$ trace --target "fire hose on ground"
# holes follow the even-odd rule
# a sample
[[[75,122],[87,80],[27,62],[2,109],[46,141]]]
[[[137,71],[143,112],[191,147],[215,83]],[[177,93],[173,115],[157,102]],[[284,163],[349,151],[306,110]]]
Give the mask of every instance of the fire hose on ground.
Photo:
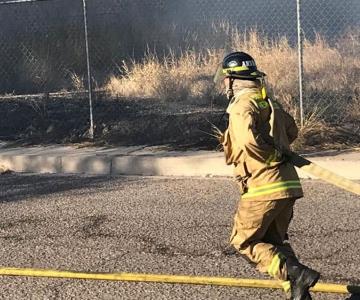
[[[280,281],[272,280],[250,279],[237,278],[217,277],[194,276],[176,275],[146,274],[128,273],[94,273],[67,271],[50,270],[40,269],[14,268],[0,268],[0,276],[40,277],[51,278],[76,279],[91,280],[117,281],[134,282],[160,283],[177,284],[202,285],[226,286],[233,287],[260,288],[269,289],[284,289]],[[326,283],[317,283],[310,291],[315,292],[345,294],[356,294],[360,293],[360,286],[345,285]]]

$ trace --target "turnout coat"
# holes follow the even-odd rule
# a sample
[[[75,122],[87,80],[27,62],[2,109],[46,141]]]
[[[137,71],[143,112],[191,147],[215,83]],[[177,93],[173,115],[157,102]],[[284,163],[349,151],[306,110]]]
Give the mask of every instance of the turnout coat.
[[[229,104],[227,111],[229,115],[229,125],[223,136],[222,143],[225,152],[226,164],[235,166],[235,175],[240,185],[243,200],[260,201],[274,200],[288,198],[299,198],[303,196],[302,188],[295,168],[286,160],[286,154],[290,149],[290,144],[297,138],[298,130],[295,121],[288,113],[283,110],[279,103],[268,98],[263,99],[260,88],[255,87],[253,88],[246,88],[235,94]]]

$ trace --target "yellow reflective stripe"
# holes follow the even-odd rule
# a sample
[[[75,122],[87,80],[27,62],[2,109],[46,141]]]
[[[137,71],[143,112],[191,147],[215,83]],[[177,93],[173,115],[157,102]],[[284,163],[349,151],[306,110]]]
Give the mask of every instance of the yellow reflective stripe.
[[[286,293],[290,291],[291,287],[290,281],[284,281],[280,284],[282,285],[283,289],[285,292]]]
[[[261,191],[267,189],[274,188],[276,187],[285,185],[290,184],[300,184],[300,181],[298,180],[291,180],[287,181],[284,181],[276,182],[260,186],[248,189],[250,193]]]
[[[273,258],[269,267],[268,268],[268,272],[270,276],[275,277],[276,277],[276,275],[280,270],[281,263],[284,258],[280,253],[277,253]]]
[[[272,189],[263,191],[262,192],[252,193],[251,194],[247,193],[241,196],[243,200],[244,199],[248,199],[249,198],[261,196],[278,192],[290,189],[299,189],[301,188],[301,184],[295,185],[295,184],[293,185],[289,185],[282,187]]]
[[[239,71],[245,71],[249,70],[249,68],[245,66],[236,66],[238,67],[227,68],[223,69],[223,74],[227,74],[229,70],[230,71],[236,72]]]
[[[267,97],[267,92],[265,87],[262,87],[261,91],[262,95],[262,98],[265,100]]]
[[[296,189],[301,188],[301,184],[299,180],[295,180],[293,181],[288,181],[278,182],[258,187],[249,189],[248,192],[243,195],[242,194],[242,199],[246,199],[248,198],[260,196],[270,194],[281,191],[289,189]]]

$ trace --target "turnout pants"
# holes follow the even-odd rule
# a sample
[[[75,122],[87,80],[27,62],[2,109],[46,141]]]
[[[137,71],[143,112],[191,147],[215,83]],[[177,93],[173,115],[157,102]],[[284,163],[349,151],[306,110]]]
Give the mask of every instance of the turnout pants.
[[[234,220],[234,224],[230,240],[230,243],[242,254],[246,256],[249,260],[257,265],[257,269],[263,273],[267,273],[275,278],[283,281],[287,280],[287,272],[285,262],[286,258],[291,256],[295,258],[294,252],[289,244],[284,241],[287,239],[287,231],[293,215],[293,207],[296,199],[281,199],[283,200],[263,201],[248,201],[240,200]]]

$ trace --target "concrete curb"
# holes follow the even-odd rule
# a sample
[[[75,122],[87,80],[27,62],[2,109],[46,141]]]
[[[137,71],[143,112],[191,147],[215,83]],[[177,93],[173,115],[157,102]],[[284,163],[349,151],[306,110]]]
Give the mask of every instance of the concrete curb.
[[[207,155],[177,156],[160,157],[140,156],[115,157],[113,160],[112,169],[112,174],[131,175],[145,175],[168,176],[232,176],[232,167],[228,166],[224,163],[224,159],[212,154]]]
[[[0,153],[0,164],[16,172],[41,173],[72,174],[111,175],[133,175],[156,176],[202,176],[206,177],[219,176],[233,176],[233,167],[225,165],[223,153],[207,151],[167,152],[148,152],[141,151],[130,153],[118,153],[91,151],[87,150],[80,153],[73,152],[63,153],[52,152],[43,154],[38,151],[36,153],[26,154],[25,148],[22,154],[7,151],[3,154]],[[356,152],[351,154],[341,155],[336,155],[308,158],[323,167],[349,179],[360,180],[360,153]],[[298,170],[300,178],[313,178],[300,170]]]

